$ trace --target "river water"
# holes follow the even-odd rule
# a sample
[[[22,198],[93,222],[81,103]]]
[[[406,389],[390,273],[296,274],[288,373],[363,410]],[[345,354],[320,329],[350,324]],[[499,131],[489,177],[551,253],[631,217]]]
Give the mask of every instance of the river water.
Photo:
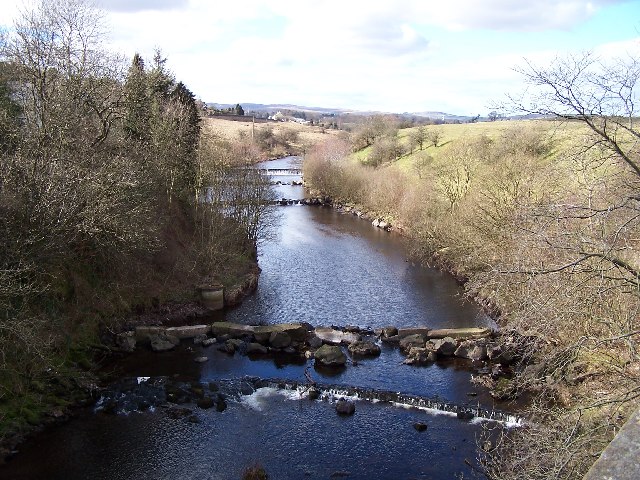
[[[480,478],[464,461],[475,464],[476,439],[486,422],[461,420],[445,412],[357,400],[355,416],[337,416],[333,397],[313,402],[294,391],[272,388],[233,391],[229,386],[228,407],[224,412],[195,408],[190,419],[170,417],[164,408],[109,414],[91,408],[81,412],[74,420],[47,430],[23,445],[19,454],[0,470],[0,479],[240,479],[246,466],[261,464],[272,479],[371,479],[429,479]],[[374,328],[389,325],[443,327],[492,326],[492,321],[474,304],[463,300],[460,286],[447,274],[410,263],[401,237],[374,227],[369,222],[330,208],[293,205],[277,208],[280,218],[274,237],[261,246],[259,260],[262,271],[258,291],[237,308],[214,317],[244,324],[306,322],[315,326],[346,325]],[[205,348],[184,343],[174,351],[160,354],[141,349],[114,365],[113,378],[150,377],[205,384],[212,382],[228,385],[246,376],[305,382],[304,369],[314,363],[297,357],[259,358],[226,355],[213,346]],[[424,367],[401,365],[403,358],[397,349],[383,345],[381,357],[361,361],[339,372],[310,371],[319,384],[346,385],[418,395],[459,405],[504,408],[470,383],[472,372],[467,361],[451,360]],[[278,196],[297,199],[306,196],[302,186],[276,186]],[[271,168],[299,167],[300,158],[290,157],[262,165]],[[419,433],[412,424],[423,421],[429,428]],[[195,356],[208,355],[207,363],[194,363]],[[296,178],[283,176],[273,179],[288,182]]]

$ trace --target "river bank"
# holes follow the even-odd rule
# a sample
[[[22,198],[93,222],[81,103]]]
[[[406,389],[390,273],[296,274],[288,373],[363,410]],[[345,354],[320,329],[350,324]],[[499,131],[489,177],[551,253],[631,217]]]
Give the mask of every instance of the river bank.
[[[82,410],[96,401],[105,379],[101,373],[104,364],[109,364],[131,351],[127,343],[122,341],[122,333],[140,326],[177,326],[186,325],[211,316],[213,312],[203,304],[196,286],[203,282],[192,277],[179,279],[173,276],[176,287],[172,294],[170,289],[162,293],[168,300],[161,302],[158,298],[158,291],[152,288],[147,291],[147,297],[137,294],[128,314],[108,319],[96,326],[89,343],[80,342],[75,346],[77,358],[72,365],[63,365],[57,370],[52,370],[48,376],[31,383],[38,397],[33,412],[23,411],[23,420],[4,428],[0,437],[0,465],[16,454],[19,446],[44,430],[71,420]],[[256,262],[245,264],[241,271],[225,272],[224,276],[237,282],[224,287],[224,308],[235,308],[257,288],[260,270]]]

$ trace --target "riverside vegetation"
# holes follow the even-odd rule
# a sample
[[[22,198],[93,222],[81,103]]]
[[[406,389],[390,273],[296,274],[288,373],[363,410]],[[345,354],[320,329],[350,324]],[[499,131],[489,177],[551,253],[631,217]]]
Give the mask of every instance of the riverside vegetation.
[[[468,294],[487,306],[505,330],[517,332],[504,338],[519,339],[521,358],[513,378],[502,378],[490,385],[503,399],[528,393],[528,427],[514,430],[489,443],[481,442],[480,459],[488,478],[581,478],[627,418],[640,404],[640,244],[640,136],[635,109],[640,66],[634,58],[603,66],[589,55],[557,62],[546,70],[530,65],[522,72],[538,95],[530,104],[512,100],[520,112],[543,114],[548,120],[498,122],[464,125],[423,126],[400,130],[383,117],[371,117],[352,133],[349,140],[334,138],[316,147],[305,157],[304,172],[306,183],[335,200],[395,226],[405,234],[418,259],[453,271],[465,283]]]
[[[94,380],[91,371],[96,352],[105,348],[100,342],[101,333],[117,331],[132,312],[152,311],[169,302],[192,302],[196,284],[203,282],[232,284],[255,267],[257,242],[266,235],[268,210],[263,201],[269,189],[268,182],[254,169],[238,168],[255,161],[261,150],[202,129],[193,93],[169,71],[159,50],[148,64],[137,54],[130,63],[105,48],[101,13],[79,0],[42,1],[23,13],[10,32],[0,36],[0,443],[13,444],[18,433],[49,418],[64,416],[67,407],[90,395]]]

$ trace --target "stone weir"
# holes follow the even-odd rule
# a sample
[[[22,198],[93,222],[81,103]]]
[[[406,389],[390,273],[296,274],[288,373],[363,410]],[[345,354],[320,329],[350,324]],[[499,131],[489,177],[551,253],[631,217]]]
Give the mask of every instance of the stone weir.
[[[302,396],[313,396],[309,393],[315,390],[314,395],[322,399],[329,400],[344,397],[375,403],[384,403],[395,406],[406,407],[447,413],[460,419],[467,420],[477,419],[498,422],[511,426],[523,426],[523,419],[512,414],[496,410],[491,410],[478,407],[463,406],[447,402],[440,399],[389,391],[342,385],[309,383],[305,383],[289,380],[250,378],[246,378],[256,389],[265,387],[288,391],[296,391]]]
[[[324,384],[281,379],[267,379],[259,377],[245,377],[221,380],[206,383],[194,382],[180,382],[168,377],[140,377],[136,378],[125,378],[104,389],[101,396],[94,406],[94,410],[115,414],[125,414],[157,408],[167,409],[168,414],[174,414],[177,409],[185,413],[193,414],[193,408],[207,409],[215,406],[220,411],[224,410],[229,402],[241,402],[243,397],[250,395],[263,388],[270,388],[283,393],[294,393],[288,397],[296,399],[320,400],[334,403],[344,399],[351,401],[363,401],[404,408],[410,408],[448,414],[461,420],[468,421],[476,419],[501,423],[508,427],[518,427],[524,425],[523,418],[504,412],[450,403],[441,399],[390,391],[335,384]]]

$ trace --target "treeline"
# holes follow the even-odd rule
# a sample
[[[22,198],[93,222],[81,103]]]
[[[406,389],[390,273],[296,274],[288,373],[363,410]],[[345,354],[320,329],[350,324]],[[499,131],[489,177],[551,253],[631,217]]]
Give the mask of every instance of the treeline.
[[[508,374],[488,381],[495,395],[505,400],[529,392],[528,427],[512,431],[484,445],[480,456],[487,478],[580,479],[622,424],[640,404],[640,165],[637,105],[638,62],[632,58],[608,66],[587,55],[542,69],[532,68],[523,72],[539,96],[528,103],[518,103],[520,111],[554,117],[558,121],[522,122],[495,135],[466,135],[448,139],[446,146],[425,145],[412,155],[380,163],[367,161],[374,145],[382,139],[399,143],[419,134],[417,127],[395,136],[381,126],[353,134],[350,143],[333,139],[307,155],[304,166],[305,180],[341,202],[353,202],[404,228],[417,257],[428,263],[436,263],[467,279],[466,290],[493,311],[510,341],[520,338],[520,360]]]
[[[259,199],[267,185],[245,169],[234,168],[243,157],[231,157],[230,145],[200,133],[200,121],[193,93],[168,70],[166,60],[158,50],[149,63],[137,54],[130,63],[105,49],[101,13],[83,2],[72,0],[42,1],[18,18],[12,30],[0,41],[0,437],[25,420],[34,422],[51,402],[60,402],[60,392],[73,389],[65,375],[79,366],[89,366],[85,346],[95,342],[100,328],[115,328],[133,309],[144,310],[149,304],[177,298],[191,299],[194,284],[206,276],[212,281],[226,281],[252,263],[262,226],[263,207]]]

